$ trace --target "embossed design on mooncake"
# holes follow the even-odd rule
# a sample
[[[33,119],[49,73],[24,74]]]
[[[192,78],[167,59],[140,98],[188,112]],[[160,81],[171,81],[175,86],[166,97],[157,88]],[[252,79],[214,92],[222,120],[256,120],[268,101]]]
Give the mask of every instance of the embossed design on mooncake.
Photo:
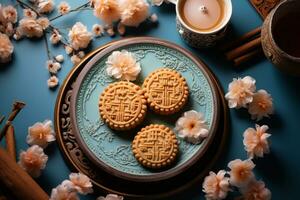
[[[110,128],[117,130],[127,130],[131,129],[135,127],[142,122],[145,116],[147,110],[146,101],[145,97],[144,97],[142,89],[138,86],[130,82],[120,81],[109,85],[102,93],[100,96],[99,106],[100,114],[103,120],[103,121],[107,123]]]
[[[184,78],[177,72],[173,70],[167,68],[164,68],[153,71],[144,81],[143,87],[147,101],[151,109],[157,113],[166,115],[174,113],[178,111],[186,104],[188,97],[189,92],[187,84]]]
[[[175,159],[178,152],[178,142],[175,135],[171,130],[171,129],[163,125],[156,125],[152,124],[142,129],[135,137],[133,141],[132,146],[133,153],[137,160],[144,166],[150,168],[161,168],[170,165]]]

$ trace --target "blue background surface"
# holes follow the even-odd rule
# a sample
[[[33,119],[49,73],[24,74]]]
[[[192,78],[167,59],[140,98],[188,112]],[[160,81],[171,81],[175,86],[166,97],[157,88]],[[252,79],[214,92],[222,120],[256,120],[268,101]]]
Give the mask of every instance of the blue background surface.
[[[159,20],[159,25],[145,24],[138,28],[131,31],[126,35],[152,36],[171,41],[190,50],[206,62],[219,79],[223,87],[227,90],[227,85],[234,77],[253,76],[257,81],[257,89],[266,89],[274,98],[276,114],[269,119],[259,122],[270,126],[271,139],[272,143],[271,153],[264,158],[255,160],[256,166],[255,171],[258,177],[265,181],[268,188],[272,191],[273,199],[299,199],[300,162],[299,149],[300,144],[299,127],[300,99],[299,90],[300,80],[286,75],[274,68],[268,61],[263,59],[257,62],[251,63],[247,66],[234,69],[232,65],[224,60],[221,55],[216,53],[214,49],[208,50],[198,50],[188,47],[180,38],[176,31],[175,24],[175,8],[172,4],[152,9],[152,11],[158,14]],[[46,80],[50,77],[45,67],[45,62],[47,58],[43,39],[33,40],[25,39],[14,43],[15,47],[13,62],[6,66],[0,68],[0,114],[8,115],[13,101],[17,99],[24,101],[28,104],[14,122],[17,138],[17,151],[28,148],[26,142],[27,128],[36,122],[53,118],[55,102],[58,89],[52,91],[47,88]],[[242,136],[244,129],[255,125],[246,112],[242,111],[230,110],[232,128],[228,143],[214,170],[226,168],[227,164],[230,160],[238,158],[245,159],[247,155],[243,149]],[[46,168],[38,181],[43,188],[50,194],[51,189],[68,177],[69,171],[56,144],[52,144],[46,151],[49,156],[49,160]],[[247,0],[233,0],[233,14],[230,27],[233,35],[240,35],[261,25],[262,21]],[[59,27],[70,27],[77,21],[83,22],[90,30],[94,23],[99,23],[98,19],[93,16],[91,11],[84,11],[80,13],[73,13],[54,22]],[[195,199],[204,199],[201,184],[178,196],[177,200]],[[68,57],[58,75],[61,82],[71,69],[72,65]],[[106,36],[93,41],[90,50],[98,46],[119,37],[112,38]],[[63,47],[53,47],[51,51],[55,54],[64,54]],[[79,0],[77,1],[69,1],[73,8],[85,1]],[[2,4],[10,3],[15,1],[1,0]],[[93,195],[81,199],[95,199]]]

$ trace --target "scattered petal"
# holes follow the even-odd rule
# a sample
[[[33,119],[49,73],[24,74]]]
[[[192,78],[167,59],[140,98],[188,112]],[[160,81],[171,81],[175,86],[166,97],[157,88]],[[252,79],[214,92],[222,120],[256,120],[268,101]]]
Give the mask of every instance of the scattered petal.
[[[229,108],[236,108],[247,107],[248,103],[251,103],[253,100],[253,95],[256,89],[255,81],[256,80],[249,76],[245,76],[247,77],[235,79],[234,77],[233,81],[229,84],[228,91],[228,92],[225,96],[225,97],[228,101]]]
[[[248,128],[244,133],[244,138],[243,143],[248,154],[250,158],[253,158],[255,156],[259,157],[263,157],[264,154],[269,153],[269,145],[268,138],[272,135],[265,132],[270,128],[266,125],[264,125],[262,126],[256,125],[256,130],[252,128]]]
[[[121,196],[119,196],[115,194],[109,194],[105,197],[101,196],[96,199],[97,200],[122,200],[125,199]]]
[[[108,28],[106,31],[109,36],[111,37],[115,35],[115,33],[113,29],[114,28]]]
[[[72,183],[70,181],[66,180],[65,182],[64,180],[62,184],[57,186],[56,188],[52,189],[51,196],[50,195],[50,200],[79,200],[79,196],[78,198],[76,191],[72,187]]]
[[[74,184],[74,188],[81,194],[88,194],[93,192],[92,185],[91,181],[90,180],[86,175],[79,173],[71,173],[69,176],[70,181]]]
[[[103,21],[107,24],[111,24],[114,22],[119,20],[120,18],[120,13],[119,2],[118,4],[117,0],[96,0],[98,1],[94,1],[94,15]]]
[[[225,199],[227,196],[228,191],[230,191],[229,178],[227,177],[225,177],[227,171],[221,170],[216,174],[214,172],[210,172],[209,175],[210,176],[205,177],[203,184],[203,192],[207,194],[205,194],[206,199],[214,200],[218,200]]]
[[[121,8],[121,21],[124,25],[129,26],[135,27],[139,26],[139,24],[146,20],[149,15],[149,4],[144,0],[123,0],[123,1],[120,6]]]
[[[59,81],[57,77],[53,75],[53,76],[50,77],[47,82],[49,88],[56,88],[54,87],[58,86]]]
[[[7,35],[0,33],[0,63],[6,63],[10,61],[11,60],[11,56],[14,50],[14,47],[9,38]]]
[[[231,169],[230,174],[230,184],[237,187],[245,187],[248,183],[254,179],[254,175],[253,171],[252,171],[255,166],[255,164],[251,161],[253,160],[245,160],[243,161],[239,159],[237,159],[230,162],[229,161],[228,167]]]
[[[82,24],[81,22],[77,22],[72,28],[69,33],[69,37],[72,48],[73,48],[76,50],[83,49],[81,48],[86,48],[89,44],[92,38],[92,33],[91,33],[87,31],[87,27]]]
[[[44,123],[38,122],[36,123],[32,126],[28,128],[27,143],[30,145],[37,145],[43,148],[47,147],[48,144],[56,140],[55,135],[55,133],[52,126],[52,121],[48,120],[47,120],[43,122]]]
[[[64,59],[63,55],[59,54],[61,55],[57,55],[55,58],[55,60],[60,63],[61,63],[65,60]]]
[[[209,133],[208,128],[206,122],[202,113],[192,110],[184,113],[184,115],[177,120],[175,130],[178,131],[178,136],[185,139],[189,142],[195,144],[199,144],[203,139],[207,137]]]
[[[115,51],[109,56],[107,61],[106,62],[106,71],[108,75],[117,79],[130,81],[134,81],[140,72],[141,70],[140,64],[135,60],[134,54],[125,50],[121,50],[123,51]]]
[[[62,1],[58,6],[58,10],[60,14],[64,15],[68,13],[69,13],[70,9],[70,7],[68,3],[64,1]]]
[[[18,164],[29,174],[33,177],[35,178],[40,176],[41,172],[41,170],[45,168],[48,160],[48,156],[44,154],[44,152],[42,148],[37,145],[33,145],[33,146],[27,149],[27,151],[22,151],[20,154],[20,159]]]
[[[273,114],[274,110],[273,107],[273,100],[271,96],[267,91],[263,90],[260,90],[254,94],[253,97],[253,101],[249,104],[248,111],[251,115],[252,119],[256,119],[258,121],[262,119],[264,117],[269,117],[270,114]]]

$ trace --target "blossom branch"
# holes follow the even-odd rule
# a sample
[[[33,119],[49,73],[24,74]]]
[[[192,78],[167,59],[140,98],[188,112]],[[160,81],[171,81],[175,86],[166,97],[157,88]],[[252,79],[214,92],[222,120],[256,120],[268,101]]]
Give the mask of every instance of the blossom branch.
[[[51,53],[49,48],[48,39],[47,41],[47,36],[46,31],[43,37],[45,42],[45,43],[47,54],[49,60],[53,59],[52,58]]]
[[[77,7],[77,8],[72,9],[67,13],[70,13],[82,10],[88,7],[90,3],[88,2],[84,4]],[[57,16],[50,19],[49,20],[49,21],[53,21],[67,14],[61,14]]]

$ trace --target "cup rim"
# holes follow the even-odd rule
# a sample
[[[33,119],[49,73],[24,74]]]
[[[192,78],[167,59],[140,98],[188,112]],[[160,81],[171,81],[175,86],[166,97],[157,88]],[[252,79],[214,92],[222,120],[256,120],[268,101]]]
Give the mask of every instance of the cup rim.
[[[226,5],[226,17],[224,21],[223,19],[222,25],[217,28],[212,30],[213,31],[200,31],[192,28],[185,23],[180,14],[179,9],[179,2],[184,0],[177,0],[176,5],[176,15],[182,25],[186,28],[192,32],[194,32],[200,34],[212,34],[217,32],[223,29],[229,22],[231,18],[232,14],[232,1],[230,0],[222,0]]]
[[[290,59],[295,61],[300,62],[300,57],[297,57],[290,54],[285,51],[280,47],[275,39],[273,34],[274,20],[275,15],[282,6],[285,6],[285,4],[291,2],[296,2],[294,1],[283,1],[277,5],[272,12],[273,12],[273,15],[271,16],[270,23],[268,28],[271,34],[270,36],[271,36],[270,38],[275,45],[276,43],[276,46],[279,52],[286,57]]]

